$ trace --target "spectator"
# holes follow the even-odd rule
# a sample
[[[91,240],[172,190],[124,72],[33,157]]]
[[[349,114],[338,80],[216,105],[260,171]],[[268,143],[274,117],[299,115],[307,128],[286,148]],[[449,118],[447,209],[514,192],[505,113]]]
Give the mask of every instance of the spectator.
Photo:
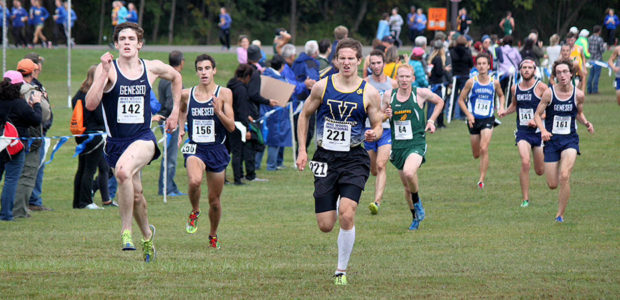
[[[268,150],[266,171],[273,171],[284,168],[283,162],[284,158],[283,156],[285,147],[292,147],[291,136],[292,136],[291,127],[288,110],[280,108],[273,108],[261,103],[261,117],[269,112],[275,110],[271,115],[264,120],[263,127],[267,129],[263,131],[266,145]],[[286,64],[285,59],[281,56],[276,54],[271,61],[270,67],[265,70],[264,75],[286,82],[286,78],[281,74]],[[262,151],[259,158],[259,153],[257,153],[256,162],[259,169],[262,158]]]
[[[521,55],[517,49],[513,48],[513,41],[512,36],[507,36],[503,38],[503,46],[501,47],[503,58],[503,62],[500,62],[498,69],[500,77],[500,82],[502,90],[506,91],[506,88],[511,80],[512,76],[516,76],[516,72],[520,63],[522,59]],[[506,100],[507,105],[510,105],[512,96],[511,93],[505,93],[507,101]]]
[[[16,128],[21,138],[29,138],[29,127],[40,125],[41,121],[41,108],[40,104],[41,98],[38,92],[33,93],[33,97],[29,101],[25,101],[21,96],[20,90],[23,83],[23,78],[20,72],[14,71],[7,71],[4,75],[4,79],[0,84],[0,123],[3,127],[6,121],[10,121]],[[4,185],[2,190],[1,199],[0,220],[5,221],[9,221],[13,220],[13,211],[17,193],[17,189],[25,160],[25,149],[10,157],[4,155],[0,156],[0,178],[4,173]]]
[[[273,48],[274,54],[277,54],[281,55],[282,51],[282,47],[288,43],[292,37],[284,28],[279,28],[275,30],[275,35],[273,44]]]
[[[459,14],[457,18],[457,24],[458,32],[462,35],[468,35],[472,21],[470,17],[467,15],[467,11],[464,7],[459,10]]]
[[[514,19],[512,15],[511,11],[507,11],[506,16],[500,21],[499,26],[503,31],[504,32],[504,36],[512,35],[513,31],[515,27]]]
[[[28,128],[28,136],[38,138],[33,140],[26,154],[23,170],[17,187],[17,191],[13,213],[14,217],[19,218],[23,218],[30,217],[29,211],[29,203],[35,184],[40,165],[41,157],[40,153],[42,144],[43,128],[42,124],[50,120],[51,116],[49,102],[39,99],[42,113],[41,124]],[[20,91],[22,98],[30,101],[35,94],[42,98],[40,90],[33,82],[33,73],[38,67],[32,60],[27,58],[19,61],[17,65],[17,70],[23,75],[23,83]],[[40,209],[44,211],[49,209]]]
[[[233,98],[233,104],[234,118],[236,122],[240,122],[245,128],[249,128],[249,99],[247,86],[254,71],[253,67],[247,64],[240,64],[236,70],[234,77],[229,80],[227,87],[232,90]],[[232,165],[235,185],[245,185],[242,181],[243,175],[243,163],[245,161],[246,173],[253,173],[255,168],[253,160],[254,160],[253,151],[242,141],[241,132],[238,128],[228,134],[232,155]],[[248,129],[245,136],[247,142],[251,135]],[[249,159],[251,156],[251,162]]]
[[[65,40],[66,43],[65,29],[65,25],[67,20],[67,12],[63,4],[62,0],[55,0],[56,9],[54,14],[53,18],[55,22],[55,26],[53,32],[54,40],[54,44],[57,45],[61,44],[61,40]]]
[[[218,27],[220,28],[219,35],[219,39],[223,49],[230,50],[230,28],[232,23],[232,19],[228,13],[226,7],[221,7],[220,10],[219,20]]]
[[[584,28],[580,31],[579,36],[575,44],[581,47],[584,55],[585,59],[590,59],[590,57],[588,39],[589,34],[590,34],[588,30]]]
[[[610,8],[609,7],[606,11],[606,15],[604,21],[607,31],[607,42],[609,46],[615,45],[616,41],[615,34],[617,26],[620,25],[620,20],[617,15],[614,14],[614,9]]]
[[[426,28],[427,21],[427,17],[426,16],[423,12],[423,8],[418,8],[414,18],[414,35],[415,35],[414,39],[418,37],[419,36],[424,36],[424,32]]]
[[[73,209],[103,209],[93,202],[93,178],[98,168],[99,170],[99,184],[102,201],[104,206],[112,206],[117,207],[117,205],[109,200],[109,195],[107,185],[107,181],[109,168],[104,158],[104,141],[102,135],[95,135],[91,141],[86,144],[84,150],[79,154],[78,161],[78,168],[74,178]],[[83,109],[83,123],[86,130],[83,134],[102,133],[105,129],[101,102],[94,111]],[[85,97],[93,81],[96,68],[96,64],[89,68],[86,78],[72,100],[72,106],[74,109],[78,100],[81,100],[83,106]],[[82,144],[89,138],[87,135],[80,137],[75,137],[77,144]]]
[[[395,46],[390,46],[386,51],[386,55],[384,69],[384,74],[389,77],[393,79],[396,79],[396,71],[399,64],[400,66],[400,61],[399,57],[398,50]]]
[[[443,41],[440,39],[436,39],[431,44],[433,48],[428,60],[428,65],[432,67],[429,78],[429,83],[433,92],[441,97],[443,97],[441,89],[448,81],[448,75],[451,68],[447,63],[446,49],[443,46]],[[442,111],[437,119],[437,128],[444,128],[445,126]],[[435,105],[429,101],[427,111],[427,119],[431,116]]]
[[[43,129],[42,136],[46,136],[47,131],[51,128],[53,121],[53,114],[49,100],[49,97],[46,89],[38,79],[43,67],[44,58],[35,53],[29,53],[24,58],[32,60],[36,65],[36,67],[32,74],[32,84],[40,91],[42,92],[42,108],[49,108],[49,118],[46,114],[42,123]],[[40,151],[40,166],[37,175],[34,188],[29,201],[29,209],[33,211],[46,211],[51,209],[43,206],[42,193],[42,189],[45,165],[43,164],[45,157],[45,151]]]
[[[423,57],[425,53],[423,49],[419,47],[415,47],[412,51],[411,58],[408,64],[413,67],[415,79],[416,80],[412,83],[413,87],[426,88],[428,87],[428,80],[425,69],[422,63]]]
[[[536,64],[536,66],[540,65],[540,57],[537,52],[534,51],[534,42],[531,38],[527,38],[521,51],[519,52],[521,57],[523,58],[527,57],[532,59]]]
[[[537,30],[533,29],[532,30],[532,31],[528,36],[529,39],[533,40],[533,45],[532,50],[533,50],[535,54],[539,59],[544,57],[543,42],[538,40],[538,35]],[[539,66],[539,61],[537,61],[537,66]]]
[[[328,57],[331,51],[331,41],[328,39],[324,39],[319,42],[319,54],[318,58],[319,64],[319,70],[320,78],[323,78],[322,74],[323,74],[328,71],[328,69],[330,66],[330,62],[328,59]]]
[[[129,3],[128,6],[128,11],[127,22],[138,23],[139,21],[138,17],[138,13],[136,7],[134,3]]]
[[[401,32],[402,26],[404,24],[404,20],[402,18],[398,13],[398,8],[396,7],[392,9],[392,13],[389,20],[391,35],[394,38],[396,47],[400,47],[402,44],[402,42],[399,37]]]
[[[469,77],[469,73],[473,66],[473,60],[471,51],[467,46],[467,40],[465,36],[459,35],[456,39],[456,46],[450,50],[450,56],[452,60],[452,67],[453,75],[456,76],[456,83],[453,91],[455,94],[454,99],[459,99],[460,93]],[[456,103],[452,103],[454,106],[454,119],[462,120],[466,117],[461,111],[460,106]]]
[[[166,180],[166,195],[173,196],[180,196],[185,194],[179,191],[178,187],[174,180],[176,172],[177,162],[178,143],[179,133],[177,128],[174,132],[170,133],[165,142],[168,143],[167,149]],[[173,107],[172,82],[161,77],[158,87],[159,102],[161,105],[161,109],[158,114],[153,119],[159,122],[160,128],[164,134],[163,127],[165,120],[169,116],[172,111]],[[177,71],[181,73],[184,67],[185,60],[182,52],[176,50],[169,53],[169,64]],[[164,162],[162,158],[160,169],[158,187],[158,194],[163,196],[164,188]]]
[[[427,39],[425,36],[421,35],[417,37],[416,38],[414,42],[414,47],[418,47],[422,49],[424,52],[421,62],[423,67],[423,70],[427,70],[427,64],[426,59],[428,58],[426,53],[427,45]]]
[[[416,36],[417,36],[415,19],[416,13],[416,8],[414,5],[410,6],[410,11],[407,15],[407,22],[409,33],[409,38],[412,43],[414,42]]]
[[[329,61],[332,62],[332,67],[333,65],[334,56],[336,53],[336,48],[339,41],[348,37],[348,28],[342,25],[338,25],[334,30],[334,37],[335,39],[332,45],[331,51],[328,58]]]
[[[119,25],[124,23],[128,21],[127,20],[129,16],[129,12],[125,6],[123,1],[116,1],[119,8],[117,18],[118,16],[118,23]]]
[[[319,80],[319,63],[317,60],[319,54],[318,43],[314,40],[310,40],[305,43],[305,51],[300,54],[291,65],[291,69],[293,70],[297,82],[303,82],[307,88],[306,92],[299,95],[300,99],[306,99],[309,95],[311,89],[315,82]]]
[[[250,42],[248,36],[244,35],[240,35],[238,41],[238,46],[236,50],[237,54],[237,57],[239,64],[243,64],[247,63],[247,50],[250,46]]]
[[[24,29],[25,31],[25,24],[28,20],[28,12],[23,8],[20,0],[13,0],[13,7],[11,11],[10,17],[12,21],[12,33],[16,47],[23,46],[21,47],[26,47],[28,44],[25,34]]]
[[[391,35],[390,30],[389,21],[390,17],[388,13],[383,13],[382,15],[382,19],[379,21],[377,30],[376,39],[382,40],[381,39],[386,36]]]
[[[261,72],[262,73],[264,71],[266,64],[267,57],[265,51],[263,51],[262,46],[262,44],[260,40],[254,40],[250,43],[253,45],[255,45],[260,48],[260,53],[261,57],[258,63],[257,67]]]
[[[560,54],[561,46],[559,45],[560,37],[558,34],[553,34],[550,38],[550,46],[546,48],[548,59],[548,67],[551,67],[555,61],[559,58]]]
[[[603,60],[603,54],[605,51],[605,44],[603,40],[600,36],[601,32],[601,26],[596,24],[593,28],[593,33],[588,40],[589,44],[589,51],[591,56],[592,66],[587,83],[587,90],[588,94],[598,94],[598,83],[601,72],[602,67],[596,63]]]

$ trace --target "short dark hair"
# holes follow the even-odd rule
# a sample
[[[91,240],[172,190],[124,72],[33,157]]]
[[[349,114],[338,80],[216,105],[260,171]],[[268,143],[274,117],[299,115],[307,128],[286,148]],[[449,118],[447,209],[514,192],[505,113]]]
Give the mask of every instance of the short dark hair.
[[[503,37],[502,41],[502,45],[508,45],[512,46],[513,42],[513,39],[511,35],[506,35],[508,36]]]
[[[376,49],[371,51],[370,56],[377,56],[381,57],[383,62],[385,62],[385,56],[384,51],[378,50]]]
[[[277,54],[275,54],[271,60],[270,63],[270,67],[276,70],[280,70],[285,62],[285,60],[281,55]]]
[[[600,33],[602,28],[600,25],[595,25],[593,28],[593,33]]]
[[[555,61],[552,68],[552,72],[553,76],[557,76],[556,73],[556,67],[562,64],[563,64],[567,65],[571,74],[574,74],[573,66],[573,62],[569,59],[559,59]]]
[[[207,54],[202,54],[198,56],[197,55],[195,62],[195,68],[197,71],[197,65],[199,62],[207,60],[211,62],[212,66],[212,68],[216,68],[216,64],[215,59],[211,56]]]
[[[490,65],[492,60],[489,54],[485,52],[479,52],[479,53],[476,58],[476,61],[477,63],[478,59],[483,58],[487,59],[487,63]]]
[[[254,70],[253,67],[247,64],[240,64],[235,71],[235,78],[239,79],[243,79],[249,76],[252,76]]]
[[[571,32],[570,32],[567,34],[565,39],[567,40],[571,38],[575,38],[576,40],[577,36],[577,35]]]
[[[173,50],[169,55],[169,65],[173,67],[180,66],[181,64],[184,60],[184,56],[182,52],[177,50]]]
[[[337,59],[340,49],[345,48],[349,48],[355,50],[357,59],[361,59],[362,55],[362,46],[360,42],[354,39],[350,38],[346,38],[339,41],[336,48],[336,54],[335,56]]]
[[[11,84],[11,79],[7,78],[4,78],[0,83],[0,99],[7,101],[22,98],[21,95],[20,91],[22,84],[23,83],[15,84]]]
[[[138,42],[143,42],[144,40],[144,31],[138,24],[130,22],[126,22],[116,26],[114,29],[113,40],[114,42],[118,42],[119,33],[123,30],[126,29],[131,29],[135,31],[137,36]]]
[[[324,39],[319,42],[319,53],[321,54],[325,54],[331,46],[331,41],[328,39]]]

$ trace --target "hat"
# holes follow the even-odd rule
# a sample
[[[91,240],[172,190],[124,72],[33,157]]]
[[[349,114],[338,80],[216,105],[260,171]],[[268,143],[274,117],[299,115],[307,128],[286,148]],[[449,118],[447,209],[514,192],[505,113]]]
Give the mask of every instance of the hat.
[[[260,52],[260,48],[258,46],[254,45],[250,45],[248,49],[247,50],[247,55],[248,61],[254,62],[258,62],[261,58],[262,56]]]
[[[23,76],[24,75],[29,75],[35,70],[39,67],[30,59],[26,58],[21,60],[20,60],[17,65],[17,71],[21,72]]]
[[[580,37],[589,37],[587,36],[591,33],[586,29],[582,29],[579,34]]]
[[[455,32],[452,36],[452,40],[456,40],[462,35],[458,32]]]
[[[483,35],[481,41],[483,42],[488,39],[490,40],[491,39],[489,35]]]
[[[23,83],[23,77],[21,73],[17,71],[11,70],[6,72],[5,72],[3,77],[6,78],[10,79],[11,84],[16,84]]]
[[[24,56],[24,58],[27,58],[32,60],[35,64],[39,64],[44,62],[44,58],[38,54],[34,52],[32,52]]]
[[[570,28],[569,31],[570,33],[577,34],[579,33],[579,31],[577,27],[574,26]]]
[[[443,44],[444,45],[442,40],[440,39],[435,39],[435,40],[431,42],[432,47],[436,49],[440,49],[443,48]]]
[[[444,40],[446,39],[446,37],[445,33],[444,33],[440,31],[436,31],[435,34],[435,39],[439,39]]]
[[[385,42],[393,44],[394,42],[394,40],[392,36],[388,35],[386,37],[385,35],[382,39],[382,42]]]
[[[425,53],[425,52],[422,48],[418,47],[414,47],[412,51],[412,55],[415,57],[420,57],[424,55]]]
[[[279,36],[282,31],[286,32],[286,29],[282,28],[279,28],[275,29],[275,36]]]

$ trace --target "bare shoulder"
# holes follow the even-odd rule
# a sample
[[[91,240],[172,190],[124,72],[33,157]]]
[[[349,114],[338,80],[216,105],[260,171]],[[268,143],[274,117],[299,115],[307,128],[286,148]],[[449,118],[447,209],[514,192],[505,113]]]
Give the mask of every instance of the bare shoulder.
[[[417,88],[417,95],[423,99],[427,99],[433,96],[434,94],[430,89],[426,88]]]
[[[326,77],[316,82],[312,88],[311,93],[312,96],[320,97],[323,93],[324,89],[326,88],[327,82],[328,77]]]
[[[224,96],[226,98],[232,99],[232,92],[229,88],[225,87],[220,87],[220,95]]]
[[[549,88],[545,83],[541,81],[537,86],[535,91],[537,95],[541,95],[542,96]]]
[[[576,87],[575,86],[576,91],[575,92],[576,97],[578,101],[584,101],[585,99],[585,93],[581,90]]]
[[[548,88],[543,92],[542,97],[543,102],[546,98],[547,101],[550,101],[552,96],[552,89],[550,88]]]
[[[189,95],[191,91],[191,88],[186,88],[182,90],[182,95],[181,93],[182,98],[189,98]]]

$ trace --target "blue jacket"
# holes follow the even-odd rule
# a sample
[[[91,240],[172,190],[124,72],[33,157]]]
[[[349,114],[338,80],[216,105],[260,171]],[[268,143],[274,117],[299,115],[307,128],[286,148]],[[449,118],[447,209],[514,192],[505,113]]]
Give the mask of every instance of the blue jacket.
[[[293,62],[292,67],[293,72],[295,73],[296,79],[299,82],[304,82],[308,78],[318,81],[319,79],[319,63],[316,59],[309,56],[304,52],[299,55],[297,59]]]
[[[35,7],[31,7],[30,12],[30,16],[29,20],[32,25],[36,26],[44,23],[47,18],[49,17],[49,13],[45,7],[38,7],[40,8]]]
[[[3,25],[3,23],[4,13],[6,13],[7,21],[7,25],[11,25],[10,24],[11,11],[8,9],[6,9],[6,12],[3,12],[5,9],[2,7],[0,7],[0,27],[4,26]]]
[[[77,16],[74,10],[72,9],[71,8],[70,21],[70,26],[71,28],[74,26],[76,19],[77,21]]]
[[[15,18],[12,19],[12,26],[15,27],[24,27],[25,24],[22,20],[23,17],[28,17],[28,13],[23,7],[18,9],[16,8],[12,8],[11,12],[11,16]]]
[[[127,18],[127,22],[138,23],[138,15],[136,11],[129,11],[128,17]]]
[[[56,20],[55,21],[56,24],[65,24],[66,22],[67,12],[64,6],[61,5],[55,9],[55,16],[57,16]]]
[[[286,63],[281,73],[288,83],[295,85],[295,89],[292,96],[293,104],[293,109],[295,110],[299,101],[305,100],[306,99],[301,97],[307,90],[304,82],[297,81],[295,74],[291,68]]]
[[[265,145],[273,147],[292,147],[292,133],[288,110],[287,108],[277,107],[272,107],[261,103],[260,108],[261,118],[270,111],[275,110],[263,123],[262,133],[265,141]],[[267,68],[262,75],[268,76],[283,81],[287,81],[285,77],[272,68]]]

